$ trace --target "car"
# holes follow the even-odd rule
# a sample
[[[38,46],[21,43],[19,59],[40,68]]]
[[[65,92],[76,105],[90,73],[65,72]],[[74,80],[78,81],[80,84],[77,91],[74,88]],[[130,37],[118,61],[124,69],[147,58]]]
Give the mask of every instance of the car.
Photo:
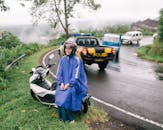
[[[128,31],[130,32],[126,32],[122,37],[122,43],[125,44],[125,43],[129,44],[133,44],[135,41],[138,45],[139,43],[139,41],[142,40],[143,36],[142,32],[138,31]]]
[[[102,41],[102,45],[112,47],[114,48],[116,52],[115,56],[115,60],[118,60],[119,58],[119,54],[122,41],[121,36],[122,35],[117,34],[108,33],[104,34]]]
[[[99,39],[95,37],[87,34],[75,34],[70,37],[59,47],[58,52],[61,58],[64,54],[64,43],[69,42],[69,41],[73,42],[77,44],[77,56],[82,59],[84,64],[86,64],[90,65],[94,63],[98,64],[100,70],[104,70],[107,66],[108,62],[113,60],[115,56],[115,52],[114,48],[100,45]]]

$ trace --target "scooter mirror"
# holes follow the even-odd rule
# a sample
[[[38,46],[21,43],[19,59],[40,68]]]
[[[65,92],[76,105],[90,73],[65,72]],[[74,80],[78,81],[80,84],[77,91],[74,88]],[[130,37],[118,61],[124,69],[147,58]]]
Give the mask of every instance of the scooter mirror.
[[[32,72],[35,72],[36,70],[36,68],[32,68]]]

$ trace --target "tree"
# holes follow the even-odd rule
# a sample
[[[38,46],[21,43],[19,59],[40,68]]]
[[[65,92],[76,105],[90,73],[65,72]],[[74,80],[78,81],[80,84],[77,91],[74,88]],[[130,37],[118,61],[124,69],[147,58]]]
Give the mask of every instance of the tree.
[[[69,28],[70,24],[69,19],[73,17],[74,17],[74,11],[75,7],[80,6],[88,7],[89,9],[96,10],[102,6],[100,4],[95,4],[95,0],[34,0],[34,4],[32,8],[32,14],[35,19],[35,23],[37,23],[43,19],[47,21],[48,21],[53,28],[55,28],[58,26],[56,25],[61,25],[61,26],[65,33],[67,38],[69,35]]]
[[[0,9],[1,11],[5,11],[9,10],[9,7],[6,5],[4,0],[0,0]]]
[[[160,16],[159,21],[158,30],[159,42],[163,42],[163,9],[161,9],[160,12]]]

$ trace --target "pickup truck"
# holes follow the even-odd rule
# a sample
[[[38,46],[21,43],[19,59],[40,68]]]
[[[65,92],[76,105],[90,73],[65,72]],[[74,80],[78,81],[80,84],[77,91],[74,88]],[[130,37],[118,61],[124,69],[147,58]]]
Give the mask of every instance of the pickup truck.
[[[107,33],[106,34],[105,33],[102,41],[102,45],[110,47],[113,47],[114,48],[116,53],[115,55],[115,59],[117,62],[119,58],[119,54],[122,42],[121,35],[117,34]]]
[[[88,35],[79,35],[81,34],[73,36],[72,36],[66,40],[66,42],[70,41],[76,43],[77,45],[77,56],[81,58],[82,59],[84,64],[86,64],[90,65],[94,63],[98,64],[100,70],[104,70],[107,66],[108,62],[113,60],[115,55],[115,51],[114,48],[100,45],[100,44],[97,38],[87,34]],[[63,43],[58,50],[59,55],[62,56],[64,55],[64,43]]]

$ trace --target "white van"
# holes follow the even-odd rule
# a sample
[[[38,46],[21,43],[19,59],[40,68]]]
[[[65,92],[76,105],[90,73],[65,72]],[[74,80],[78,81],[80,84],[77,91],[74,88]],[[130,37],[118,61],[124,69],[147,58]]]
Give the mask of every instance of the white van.
[[[126,32],[125,35],[122,36],[122,43],[134,44],[132,43],[136,42],[138,45],[139,43],[139,42],[143,37],[142,32],[138,31],[128,31],[130,32]]]

